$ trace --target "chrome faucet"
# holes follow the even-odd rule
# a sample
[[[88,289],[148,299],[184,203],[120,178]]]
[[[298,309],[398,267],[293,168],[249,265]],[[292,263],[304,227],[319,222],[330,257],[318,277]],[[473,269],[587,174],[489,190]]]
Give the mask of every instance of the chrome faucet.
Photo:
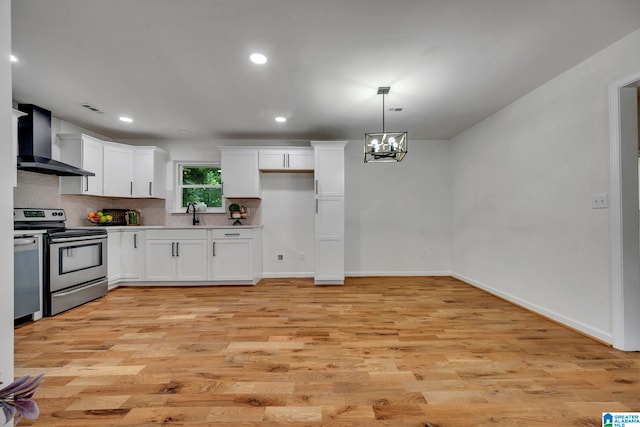
[[[196,204],[194,203],[189,203],[187,206],[186,213],[189,213],[189,210],[192,206],[193,210],[193,216],[192,225],[196,226],[197,225],[198,225],[200,221],[199,220],[196,216]]]

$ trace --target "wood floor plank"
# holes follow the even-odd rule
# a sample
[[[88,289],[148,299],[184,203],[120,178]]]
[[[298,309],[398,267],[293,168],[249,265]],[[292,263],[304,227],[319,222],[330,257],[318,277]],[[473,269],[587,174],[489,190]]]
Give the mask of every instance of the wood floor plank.
[[[449,277],[398,277],[390,278],[349,278],[344,286],[314,286],[310,279],[268,279],[252,287],[195,287],[117,288],[101,299],[53,317],[20,326],[15,331],[15,355],[16,375],[45,373],[45,380],[35,396],[42,412],[39,420],[22,420],[20,426],[275,426],[279,425],[342,426],[445,427],[599,425],[601,411],[640,411],[640,353],[623,353]]]

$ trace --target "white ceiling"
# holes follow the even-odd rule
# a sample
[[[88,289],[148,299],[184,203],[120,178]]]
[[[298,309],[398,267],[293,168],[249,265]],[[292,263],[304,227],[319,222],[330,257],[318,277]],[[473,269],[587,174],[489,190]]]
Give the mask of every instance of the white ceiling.
[[[385,107],[403,107],[401,112],[386,112],[386,130],[409,132],[410,139],[448,139],[509,103],[640,27],[640,0],[96,0],[12,0],[12,51],[20,60],[13,65],[13,100],[40,105],[60,118],[116,139],[309,139],[362,138],[364,132],[381,131],[382,97],[376,94],[377,86],[392,86]],[[247,60],[249,52],[262,51],[270,59],[265,66],[256,66]],[[105,113],[98,115],[80,106],[87,102]],[[135,121],[131,125],[118,121],[119,115],[130,115]],[[274,121],[276,114],[288,117],[284,125]]]

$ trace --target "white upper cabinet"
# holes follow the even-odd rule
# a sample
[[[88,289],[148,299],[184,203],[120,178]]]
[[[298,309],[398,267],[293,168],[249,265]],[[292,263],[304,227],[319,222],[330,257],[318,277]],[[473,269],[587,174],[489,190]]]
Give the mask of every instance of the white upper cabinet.
[[[166,190],[166,168],[167,156],[165,151],[155,147],[139,147],[113,143],[105,143],[104,150],[104,196],[147,198],[164,198]]]
[[[221,147],[221,160],[223,191],[223,197],[230,198],[261,198],[261,189],[258,165],[258,150],[254,148],[248,149],[239,149],[235,148]]]
[[[315,149],[315,191],[318,196],[344,196],[344,177],[345,173],[344,152],[344,147],[346,143],[341,143],[331,142],[327,143],[315,141],[311,143]]]
[[[134,167],[134,148],[131,146],[120,144],[105,143],[104,150],[104,181],[103,186],[104,192],[104,196],[121,197],[133,197]]]
[[[269,148],[259,150],[259,166],[260,170],[267,171],[300,172],[300,171],[313,172],[314,168],[314,153],[312,148],[307,147],[296,148],[293,147],[285,149]]]
[[[166,188],[166,166],[167,156],[165,151],[154,147],[138,147],[134,149],[134,167],[133,190],[133,196],[143,198],[165,198]]]
[[[17,187],[17,169],[18,143],[18,121],[19,117],[27,115],[27,114],[16,109],[12,109],[12,141],[13,163],[13,168],[12,181],[13,187]]]
[[[98,195],[99,196],[103,195],[103,149],[104,143],[100,140],[84,134],[57,134],[60,141],[60,158],[62,162],[69,164],[94,173],[96,176],[90,176],[72,177],[64,176],[60,178],[60,194]]]

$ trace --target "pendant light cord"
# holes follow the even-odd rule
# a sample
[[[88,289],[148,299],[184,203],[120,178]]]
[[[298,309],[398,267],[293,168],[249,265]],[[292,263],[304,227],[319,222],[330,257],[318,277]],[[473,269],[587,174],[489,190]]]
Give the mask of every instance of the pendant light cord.
[[[385,133],[385,95],[383,92],[382,96],[383,100],[382,101],[382,123],[382,132]]]

